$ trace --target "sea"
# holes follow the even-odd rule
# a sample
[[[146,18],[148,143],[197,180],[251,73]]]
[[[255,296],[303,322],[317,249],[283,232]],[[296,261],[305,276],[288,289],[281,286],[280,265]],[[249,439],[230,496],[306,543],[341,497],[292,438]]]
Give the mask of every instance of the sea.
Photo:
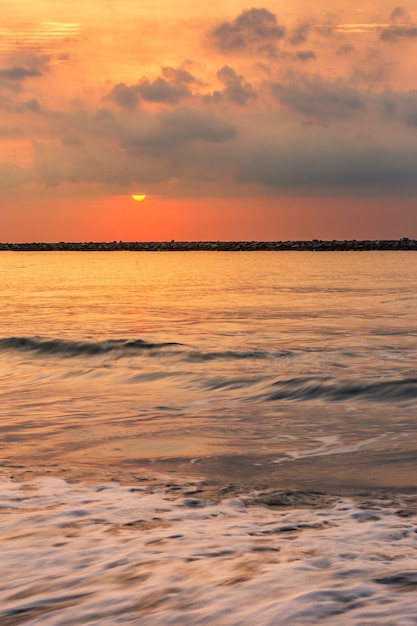
[[[0,252],[0,626],[115,626],[119,625],[244,626],[401,626],[417,624],[415,594],[417,590],[417,253],[411,251],[325,252]]]

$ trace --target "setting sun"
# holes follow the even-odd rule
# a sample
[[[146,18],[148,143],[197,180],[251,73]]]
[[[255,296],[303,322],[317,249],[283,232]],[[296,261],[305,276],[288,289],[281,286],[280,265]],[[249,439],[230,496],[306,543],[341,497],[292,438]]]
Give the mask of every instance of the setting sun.
[[[146,200],[146,195],[133,195],[131,196],[135,201],[139,202],[144,200],[145,198]]]

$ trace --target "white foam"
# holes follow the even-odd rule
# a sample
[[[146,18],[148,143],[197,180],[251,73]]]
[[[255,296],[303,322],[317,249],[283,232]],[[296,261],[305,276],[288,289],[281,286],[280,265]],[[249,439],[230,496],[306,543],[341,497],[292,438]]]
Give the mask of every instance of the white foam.
[[[106,626],[129,623],[153,624],[214,624],[222,626],[253,624],[258,626],[315,624],[322,622],[333,625],[416,624],[414,593],[403,593],[414,586],[412,572],[416,571],[416,517],[399,518],[392,509],[377,506],[363,508],[350,499],[340,500],[334,508],[273,510],[258,506],[248,507],[238,497],[215,505],[179,490],[177,499],[165,492],[153,493],[112,484],[97,487],[69,484],[59,479],[44,479],[25,484],[3,481],[0,485],[0,537],[2,548],[0,563],[0,624],[23,623],[28,626],[80,626],[84,624]],[[405,575],[401,578],[377,582],[400,573]]]

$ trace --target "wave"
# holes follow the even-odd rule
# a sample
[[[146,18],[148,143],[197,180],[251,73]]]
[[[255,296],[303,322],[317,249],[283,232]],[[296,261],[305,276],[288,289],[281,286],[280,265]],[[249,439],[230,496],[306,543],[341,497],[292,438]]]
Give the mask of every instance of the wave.
[[[184,344],[177,342],[152,342],[139,339],[135,340],[127,340],[119,339],[95,341],[81,341],[40,337],[6,337],[0,339],[0,351],[4,350],[24,352],[35,352],[39,354],[69,357],[96,355],[112,353],[116,353],[120,356],[130,356],[134,353],[149,352],[157,352],[159,355],[162,348],[169,348],[171,354],[181,353],[185,361],[193,363],[221,360],[241,360],[281,358],[293,356],[291,351],[232,350],[204,352],[191,349]],[[180,351],[173,350],[176,346]]]
[[[238,360],[253,359],[260,359],[283,358],[293,356],[294,353],[287,351],[269,351],[253,350],[249,351],[227,350],[226,351],[216,352],[209,352],[191,351],[187,356],[187,361],[196,362],[200,362],[216,360],[221,360],[234,359]]]
[[[113,352],[130,353],[154,350],[167,347],[184,345],[176,342],[149,342],[139,339],[131,341],[125,340],[107,340],[91,342],[83,341],[76,341],[60,339],[52,339],[33,337],[9,337],[5,338],[0,338],[0,350],[4,350],[28,352],[35,352],[48,355],[74,356],[107,354]]]
[[[298,377],[293,379],[278,381],[273,384],[274,391],[263,396],[263,399],[268,401],[291,400],[299,401],[318,400],[338,402],[356,399],[375,402],[390,402],[409,401],[417,399],[417,378],[405,378],[393,380],[381,380],[369,382],[343,381],[339,382],[332,378]]]

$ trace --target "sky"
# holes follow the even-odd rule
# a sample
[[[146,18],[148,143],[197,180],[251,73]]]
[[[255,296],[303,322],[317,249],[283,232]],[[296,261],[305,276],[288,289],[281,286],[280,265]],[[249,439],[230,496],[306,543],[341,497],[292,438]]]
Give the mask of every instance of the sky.
[[[236,0],[213,0],[205,6],[188,0],[89,0],[1,0],[0,11],[0,241],[227,240],[347,239],[417,237],[417,2],[399,4],[387,0],[261,1],[257,5]],[[136,203],[131,194],[147,194],[145,201]]]

